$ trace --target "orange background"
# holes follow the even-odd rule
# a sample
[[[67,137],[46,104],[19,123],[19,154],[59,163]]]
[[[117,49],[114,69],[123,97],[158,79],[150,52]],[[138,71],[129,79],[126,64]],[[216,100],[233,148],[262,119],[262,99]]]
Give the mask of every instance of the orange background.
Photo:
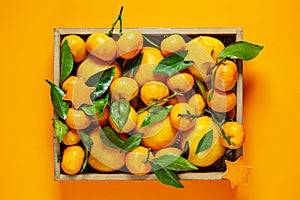
[[[253,0],[244,2],[239,0],[223,1],[219,0],[209,1],[193,0],[189,1],[169,0],[131,1],[113,0],[109,1],[93,0],[86,1],[72,0],[48,0],[42,1],[29,0],[25,1],[2,1],[0,16],[1,38],[0,48],[1,62],[1,76],[0,80],[1,94],[1,130],[0,199],[12,200],[23,199],[63,200],[102,199],[193,199],[295,199],[299,194],[300,169],[297,162],[299,155],[299,107],[300,89],[298,88],[300,71],[299,59],[300,33],[300,7],[296,0]],[[266,46],[260,55],[252,61],[244,62],[244,121],[247,137],[244,147],[244,160],[253,167],[249,177],[249,183],[240,185],[236,190],[232,190],[228,181],[183,181],[185,189],[174,189],[163,185],[156,181],[109,181],[79,182],[54,182],[53,178],[52,123],[51,125],[52,109],[49,93],[49,87],[44,80],[47,78],[53,81],[53,27],[110,27],[117,15],[122,4],[124,6],[123,19],[124,27],[244,27],[244,40]]]

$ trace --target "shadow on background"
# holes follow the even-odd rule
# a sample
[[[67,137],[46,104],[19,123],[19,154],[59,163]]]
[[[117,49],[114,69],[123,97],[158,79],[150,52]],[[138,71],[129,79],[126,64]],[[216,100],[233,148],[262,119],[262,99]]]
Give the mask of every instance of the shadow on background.
[[[163,199],[180,199],[180,200],[192,198],[192,199],[227,200],[231,200],[235,199],[236,190],[231,188],[229,181],[221,181],[181,181],[186,188],[180,189],[166,186],[157,181],[75,181],[61,182],[60,184],[62,200],[79,200],[86,199],[90,197],[108,200],[121,199],[139,200],[154,199],[158,200]]]

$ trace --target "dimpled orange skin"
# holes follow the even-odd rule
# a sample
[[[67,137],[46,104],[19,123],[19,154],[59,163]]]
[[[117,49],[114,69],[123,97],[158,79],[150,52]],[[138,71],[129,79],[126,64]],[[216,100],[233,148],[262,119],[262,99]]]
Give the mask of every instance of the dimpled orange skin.
[[[237,81],[238,77],[238,72],[237,67],[235,63],[229,60],[227,60],[223,63],[217,68],[215,80],[215,88],[222,91],[228,91],[232,89],[235,85]]]
[[[81,130],[86,128],[91,124],[91,120],[90,116],[86,115],[83,110],[78,110],[71,108],[69,108],[67,115],[67,117],[65,121],[68,126],[73,129]]]
[[[150,81],[143,85],[140,90],[140,96],[143,102],[148,106],[154,101],[157,100],[161,100],[169,96],[169,90],[167,86],[163,83],[156,81]],[[157,105],[163,105],[167,102],[165,101],[162,102]]]
[[[138,95],[139,89],[137,82],[134,79],[126,77],[120,77],[113,81],[110,86],[110,92],[112,100],[115,101],[120,99],[123,98],[129,101]]]
[[[81,169],[85,157],[85,153],[82,147],[77,145],[73,146],[66,147],[64,151],[63,152],[62,158],[61,165],[62,170],[67,174],[72,175],[77,174]]]
[[[148,156],[148,152],[149,153],[149,159],[152,159],[153,157],[152,152],[149,152],[150,151],[146,148],[142,146],[139,146],[133,150],[126,155],[125,161],[127,169],[133,174],[137,175],[138,176],[142,176],[150,172],[152,168],[149,162],[145,162]]]
[[[232,91],[223,92],[216,89],[215,88],[211,101],[208,101],[208,99],[207,99],[208,105],[210,108],[218,112],[228,112],[234,109],[237,103],[237,99],[235,93]],[[209,90],[207,97],[208,98],[211,92],[211,90]]]
[[[130,59],[136,56],[141,50],[143,46],[143,37],[141,33],[139,31],[135,30],[127,30],[129,31],[125,31],[116,43],[117,49],[117,54],[121,57],[125,59]]]
[[[109,61],[115,58],[117,51],[117,49],[116,44],[114,40],[103,33],[95,32],[97,33],[92,33],[88,38],[86,42],[86,48],[88,52],[100,59],[105,61]]]
[[[69,146],[77,144],[80,140],[81,140],[79,135],[77,131],[78,130],[72,129],[69,128],[68,132],[67,133],[63,139],[62,141],[65,145]]]
[[[74,62],[80,62],[85,59],[86,55],[87,57],[86,45],[85,41],[80,37],[76,35],[69,35],[64,37],[61,43],[62,45],[67,39],[68,45],[73,56]]]
[[[196,115],[195,110],[192,106],[187,103],[178,103],[173,106],[170,112],[170,119],[172,126],[178,130],[186,131],[187,130],[193,128],[196,122],[197,121],[193,119],[186,116],[178,116],[181,114],[186,114],[190,113],[192,115]]]
[[[222,137],[220,139],[222,145],[230,149],[236,149],[240,148],[243,144],[245,140],[245,134],[243,126],[237,122],[226,122],[222,127],[223,130],[225,134],[233,144],[231,145],[229,145],[227,141]]]
[[[151,148],[151,150],[157,150],[173,145],[176,140],[178,132],[177,131],[171,124],[170,120],[168,116],[164,119],[153,123],[149,125],[145,126],[141,128],[141,126],[145,118],[149,112],[147,110],[142,113],[138,114],[138,123],[135,132],[140,134],[144,134],[142,141],[142,144],[144,147]]]
[[[194,79],[192,75],[186,72],[181,72],[169,77],[168,77],[166,81],[167,85],[172,92],[180,92],[185,93],[189,91],[193,88],[194,83]]]
[[[154,81],[165,82],[166,76],[159,74],[154,74],[153,71],[158,64],[163,58],[163,56],[161,53],[159,49],[152,47],[144,47],[142,50],[143,56],[139,67],[134,77],[134,79],[138,82],[139,86],[142,86],[146,83],[150,81]]]
[[[162,54],[166,57],[175,52],[177,52],[185,49],[186,44],[185,41],[182,36],[178,35],[179,34],[174,34],[164,39],[161,43],[161,50]]]

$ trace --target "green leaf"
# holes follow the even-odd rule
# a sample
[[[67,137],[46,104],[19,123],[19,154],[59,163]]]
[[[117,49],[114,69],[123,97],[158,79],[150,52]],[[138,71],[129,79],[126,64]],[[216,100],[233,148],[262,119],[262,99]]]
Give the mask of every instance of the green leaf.
[[[186,141],[184,147],[182,151],[181,157],[186,158],[184,159],[188,159],[189,155],[189,143],[190,142]]]
[[[212,143],[213,139],[213,131],[212,129],[210,130],[203,136],[199,142],[196,150],[195,155],[199,153],[200,152],[204,151],[210,147]]]
[[[185,186],[183,186],[174,172],[161,166],[157,163],[152,161],[149,161],[155,175],[160,182],[164,184],[172,186],[178,188],[182,188]]]
[[[129,59],[125,61],[125,65],[123,67],[123,76],[125,76],[129,74],[132,78],[136,73],[141,62],[143,55],[143,53],[141,53],[139,54],[133,58],[131,59]]]
[[[80,172],[81,174],[85,169],[86,167],[88,162],[89,152],[93,144],[93,142],[91,138],[90,139],[89,135],[81,131],[79,131],[80,136],[83,143],[85,147],[85,160],[82,166],[82,168]]]
[[[93,100],[94,99],[99,97],[103,94],[104,94],[109,87],[113,79],[113,77],[115,72],[116,66],[110,68],[99,72],[88,79],[86,83],[89,87],[94,87],[96,88],[94,92],[91,95]]]
[[[118,129],[121,131],[128,119],[128,118],[130,111],[130,105],[128,101],[123,98],[121,98],[121,99],[112,103],[110,107],[110,115],[112,119],[115,123]]]
[[[160,165],[161,166],[166,168],[170,170],[185,171],[194,170],[198,170],[198,168],[191,163],[191,162],[184,158],[174,154],[166,154],[153,159],[152,161]]]
[[[201,94],[205,101],[207,100],[207,97],[205,87],[202,82],[195,77],[194,77],[196,84],[199,89]]]
[[[215,82],[216,74],[217,70],[215,70],[212,75],[211,78],[211,88],[212,88],[210,93],[209,94],[207,101],[208,102],[210,102],[212,100],[215,90]]]
[[[60,143],[66,135],[68,131],[68,126],[64,123],[61,121],[57,119],[53,118],[53,123],[54,131],[57,136],[59,140]]]
[[[221,52],[217,59],[227,58],[232,59],[241,59],[247,61],[252,59],[255,58],[264,47],[258,45],[252,44],[248,42],[242,41],[238,41],[240,42],[236,42],[229,45]]]
[[[69,104],[66,102],[62,100],[65,95],[64,91],[62,90],[57,86],[53,83],[48,80],[45,81],[51,86],[50,90],[51,96],[52,104],[56,113],[63,119],[65,120],[67,117],[68,110],[69,108]]]
[[[172,54],[168,56],[162,60],[160,62],[156,67],[153,72],[155,74],[162,74],[168,76],[172,76],[177,73],[193,65],[195,63],[192,61],[184,61],[184,60],[187,55],[188,51],[187,50],[183,50]]]
[[[103,114],[104,110],[108,104],[109,100],[110,94],[108,91],[104,97],[97,100],[91,105],[85,105],[80,107],[86,114],[92,116],[98,113],[99,113],[99,117],[101,118]]]
[[[67,40],[65,40],[62,45],[61,50],[61,65],[60,80],[60,84],[70,75],[73,69],[74,61],[73,56],[69,47]]]
[[[107,126],[105,126],[100,129],[100,137],[103,143],[112,148],[122,148],[124,144],[124,140],[122,140],[118,134],[114,132],[114,130]]]
[[[144,134],[136,134],[131,136],[123,143],[121,153],[130,151],[134,149],[140,145],[143,135]]]
[[[142,123],[141,127],[144,127],[153,123],[159,121],[163,119],[168,115],[172,108],[171,104],[170,106],[162,107],[164,106],[154,106],[149,109],[149,113],[146,116],[143,122]]]

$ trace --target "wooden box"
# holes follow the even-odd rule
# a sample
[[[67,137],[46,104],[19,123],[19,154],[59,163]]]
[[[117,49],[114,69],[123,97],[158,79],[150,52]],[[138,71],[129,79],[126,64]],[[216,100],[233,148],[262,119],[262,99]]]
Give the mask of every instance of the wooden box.
[[[101,173],[92,171],[76,175],[68,175],[64,174],[60,167],[61,150],[61,146],[56,135],[54,134],[54,176],[55,180],[151,180],[156,179],[155,175],[151,173],[141,177],[136,176],[125,172],[107,173]],[[225,45],[225,46],[233,42],[242,40],[242,28],[174,28],[170,29],[158,28],[138,28],[143,34],[156,35],[177,33],[185,35],[192,38],[202,35],[206,35],[215,37],[221,40]],[[216,162],[216,166],[199,170],[199,172],[186,172],[178,173],[179,180],[221,180],[221,176],[225,170],[224,159],[229,159],[234,160],[242,155],[242,148],[235,150],[227,150],[227,151],[223,158]],[[54,31],[54,83],[59,86],[60,72],[60,44],[63,37],[70,34],[76,34],[86,39],[92,32],[100,32],[107,33],[108,29],[90,28],[56,28]],[[239,74],[237,83],[235,89],[237,97],[236,116],[236,121],[242,124],[243,110],[243,88],[242,65],[242,60],[236,60]]]

